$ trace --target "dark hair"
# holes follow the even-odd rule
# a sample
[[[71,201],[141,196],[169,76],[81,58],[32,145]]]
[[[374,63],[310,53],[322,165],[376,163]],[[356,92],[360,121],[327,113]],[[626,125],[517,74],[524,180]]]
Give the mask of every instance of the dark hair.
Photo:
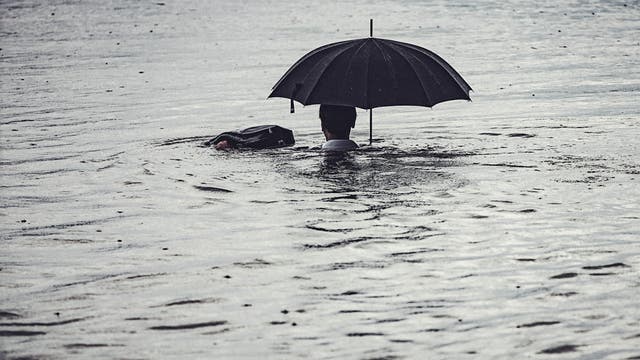
[[[356,115],[355,107],[323,104],[320,105],[319,114],[323,128],[336,135],[347,135],[355,125]]]

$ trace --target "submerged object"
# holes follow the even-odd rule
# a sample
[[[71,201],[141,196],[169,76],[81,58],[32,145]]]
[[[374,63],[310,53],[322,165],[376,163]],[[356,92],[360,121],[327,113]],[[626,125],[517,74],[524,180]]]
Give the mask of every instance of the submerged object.
[[[219,143],[225,141],[229,144],[231,148],[240,148],[263,149],[285,147],[295,145],[295,140],[292,131],[277,125],[260,125],[240,130],[224,132],[209,140],[204,143],[205,146],[211,146]]]

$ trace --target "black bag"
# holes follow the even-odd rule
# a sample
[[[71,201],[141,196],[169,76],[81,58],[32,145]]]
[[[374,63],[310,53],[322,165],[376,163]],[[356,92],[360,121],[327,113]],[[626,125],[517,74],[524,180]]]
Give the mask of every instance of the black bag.
[[[243,130],[225,132],[220,134],[214,138],[204,143],[205,146],[215,145],[225,139],[233,148],[241,148],[264,149],[291,146],[295,144],[293,133],[291,130],[275,125],[263,125],[251,127]]]

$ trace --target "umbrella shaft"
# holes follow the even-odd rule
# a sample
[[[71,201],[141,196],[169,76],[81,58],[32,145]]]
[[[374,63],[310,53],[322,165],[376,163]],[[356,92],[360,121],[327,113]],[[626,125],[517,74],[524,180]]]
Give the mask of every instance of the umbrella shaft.
[[[372,109],[369,109],[369,117],[370,133],[369,131],[370,139],[370,144],[368,145],[372,145]]]

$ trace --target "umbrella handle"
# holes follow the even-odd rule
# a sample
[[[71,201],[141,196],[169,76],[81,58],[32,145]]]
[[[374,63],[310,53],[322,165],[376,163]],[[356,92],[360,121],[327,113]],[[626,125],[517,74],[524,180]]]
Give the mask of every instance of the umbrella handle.
[[[290,113],[294,113],[295,112],[294,103],[294,98],[298,91],[302,85],[301,83],[296,83],[292,92],[292,94],[290,100]]]

